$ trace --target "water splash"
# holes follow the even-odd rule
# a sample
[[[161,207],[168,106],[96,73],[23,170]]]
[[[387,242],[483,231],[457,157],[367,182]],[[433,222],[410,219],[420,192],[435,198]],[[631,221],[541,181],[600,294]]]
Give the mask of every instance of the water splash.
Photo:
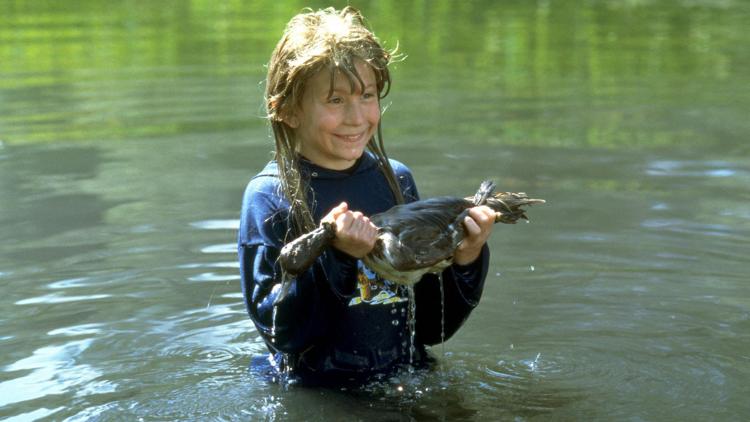
[[[275,343],[276,339],[276,326],[278,310],[278,304],[273,304],[272,315],[271,328],[270,335],[270,339],[271,343]],[[276,290],[276,286],[274,286],[273,290]]]
[[[416,322],[416,304],[414,286],[407,286],[406,289],[407,289],[409,306],[408,321],[408,326],[410,338],[409,351],[409,365],[411,369],[413,362],[414,354],[416,349],[415,344]]]
[[[208,310],[210,308],[211,304],[212,301],[216,291],[216,287],[215,285],[209,297],[208,304],[207,302],[206,310]]]
[[[529,367],[531,371],[536,371],[536,370],[538,366],[538,362],[541,355],[541,353],[538,353],[533,361],[529,363]]]

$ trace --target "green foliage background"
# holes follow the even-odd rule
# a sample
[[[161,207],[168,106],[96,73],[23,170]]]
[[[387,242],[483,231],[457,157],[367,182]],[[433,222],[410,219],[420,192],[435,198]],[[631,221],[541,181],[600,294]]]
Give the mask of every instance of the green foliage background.
[[[407,57],[394,65],[395,84],[384,120],[390,143],[453,142],[588,147],[699,147],[746,151],[749,68],[748,6],[738,1],[412,1],[355,1],[384,43]],[[305,7],[343,6],[347,2],[165,0],[161,1],[37,1],[7,0],[0,3],[0,138],[7,142],[122,139],[173,136],[185,133],[249,130],[258,142],[265,141],[254,132],[265,130],[262,106],[263,67],[287,20]]]

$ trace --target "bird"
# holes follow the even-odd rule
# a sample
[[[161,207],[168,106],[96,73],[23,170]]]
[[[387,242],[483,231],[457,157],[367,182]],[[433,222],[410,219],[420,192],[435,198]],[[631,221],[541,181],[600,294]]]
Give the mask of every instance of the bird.
[[[495,223],[515,224],[519,219],[529,220],[521,207],[546,203],[543,199],[531,199],[523,192],[504,192],[494,193],[495,183],[490,180],[484,180],[473,197],[443,196],[396,205],[384,212],[370,216],[370,220],[378,229],[378,237],[372,250],[362,258],[364,264],[383,279],[399,285],[412,286],[428,273],[438,273],[453,263],[454,253],[466,234],[463,222],[472,207],[486,205],[496,212]],[[318,228],[291,241],[282,247],[279,257],[279,264],[285,275],[296,276],[309,268],[315,260],[335,240],[336,228],[335,223],[324,221]]]

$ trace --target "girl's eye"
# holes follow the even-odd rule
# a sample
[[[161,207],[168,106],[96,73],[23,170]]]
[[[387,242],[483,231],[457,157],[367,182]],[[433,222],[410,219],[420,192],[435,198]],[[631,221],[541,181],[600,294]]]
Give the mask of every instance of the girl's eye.
[[[363,98],[367,99],[371,99],[375,97],[375,94],[370,92],[366,92],[363,94]]]
[[[343,99],[339,97],[333,97],[329,98],[328,102],[334,104],[341,104],[343,101]]]

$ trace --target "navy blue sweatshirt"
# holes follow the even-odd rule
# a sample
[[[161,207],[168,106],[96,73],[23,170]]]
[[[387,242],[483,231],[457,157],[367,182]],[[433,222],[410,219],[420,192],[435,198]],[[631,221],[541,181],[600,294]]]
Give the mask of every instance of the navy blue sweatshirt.
[[[273,160],[258,174],[251,179],[244,194],[238,242],[242,288],[249,315],[277,363],[283,355],[291,372],[305,380],[345,379],[389,371],[403,363],[421,364],[427,360],[424,345],[436,344],[454,334],[480,300],[489,260],[489,250],[485,246],[478,260],[467,266],[452,265],[443,271],[444,320],[438,275],[427,274],[415,286],[416,309],[415,352],[410,354],[410,334],[407,322],[409,308],[406,290],[376,276],[358,260],[332,247],[328,248],[307,271],[292,279],[288,295],[274,307],[282,273],[276,261],[286,235],[289,204],[281,192],[277,166]],[[370,216],[387,210],[397,203],[375,158],[367,151],[350,170],[338,171],[325,169],[303,160],[301,172],[309,179],[311,211],[316,222],[344,200],[351,209]],[[418,200],[418,193],[409,168],[394,160],[390,160],[406,202]]]

